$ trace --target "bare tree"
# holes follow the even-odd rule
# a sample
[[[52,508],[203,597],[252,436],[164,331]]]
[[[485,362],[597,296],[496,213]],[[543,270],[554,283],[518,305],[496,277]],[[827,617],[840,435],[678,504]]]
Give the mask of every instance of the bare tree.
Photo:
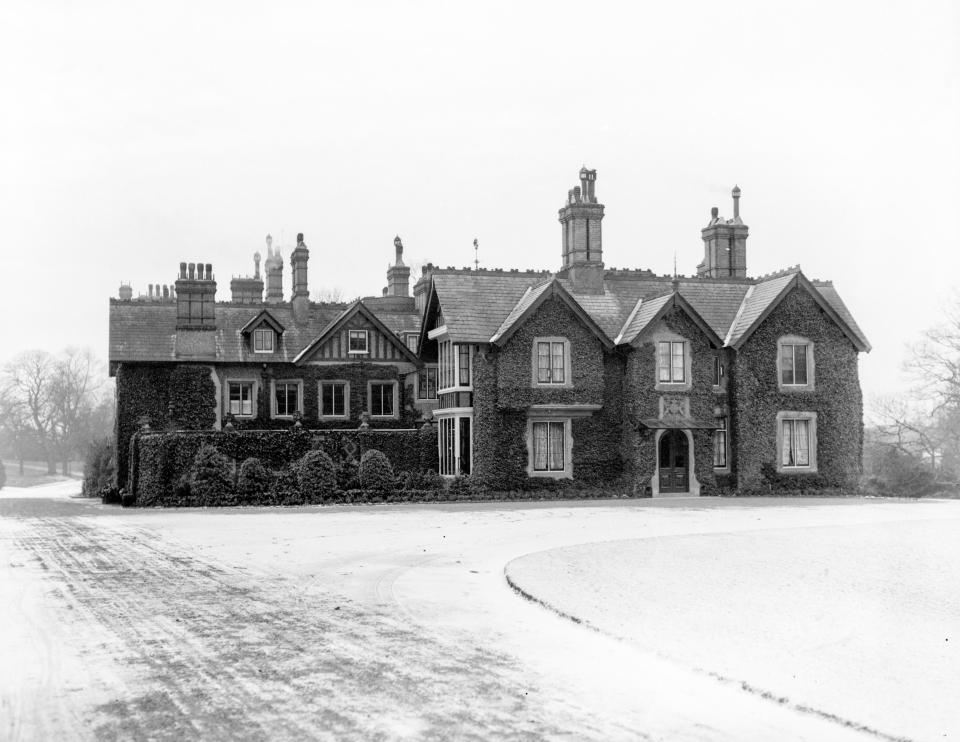
[[[100,363],[89,349],[67,348],[56,361],[50,389],[50,400],[54,411],[51,441],[55,447],[62,465],[62,474],[69,474],[70,455],[83,447],[83,434],[97,401],[97,391],[101,388],[104,373]]]
[[[338,286],[332,287],[324,287],[317,290],[316,295],[316,301],[324,303],[341,303],[343,300],[343,293],[342,288]]]
[[[55,473],[54,417],[56,413],[52,395],[52,385],[56,370],[55,360],[48,352],[39,350],[32,350],[21,353],[4,367],[4,386],[22,408],[24,415],[34,434],[45,452],[49,474]]]

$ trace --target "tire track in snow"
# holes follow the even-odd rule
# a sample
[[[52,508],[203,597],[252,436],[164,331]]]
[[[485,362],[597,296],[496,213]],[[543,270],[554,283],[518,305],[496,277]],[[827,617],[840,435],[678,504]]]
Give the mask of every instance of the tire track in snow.
[[[81,631],[84,621],[95,621],[115,638],[94,661],[116,663],[131,682],[109,703],[100,705],[87,722],[99,739],[428,739],[536,739],[566,737],[581,739],[637,738],[640,734],[609,720],[540,703],[535,681],[505,656],[490,648],[441,642],[396,613],[393,606],[358,606],[319,585],[319,594],[304,593],[285,581],[255,578],[241,569],[231,569],[160,539],[153,531],[92,519],[39,518],[26,520],[13,538],[18,548],[33,555],[76,610],[69,610]],[[390,572],[377,585],[386,599],[397,573]]]

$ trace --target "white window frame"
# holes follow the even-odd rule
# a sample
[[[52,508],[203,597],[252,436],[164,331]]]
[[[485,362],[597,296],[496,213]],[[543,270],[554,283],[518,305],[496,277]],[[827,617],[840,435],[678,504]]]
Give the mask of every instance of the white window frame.
[[[276,402],[276,389],[278,384],[297,385],[297,408],[296,412],[303,413],[303,379],[277,379],[271,381],[270,400],[271,418],[276,419],[292,419],[295,413],[278,414]]]
[[[438,344],[438,393],[443,393],[459,391],[473,391],[472,379],[474,362],[474,345],[465,343],[453,343],[448,340],[440,340]],[[465,385],[460,382],[461,376],[461,348],[468,348],[468,379],[469,383]],[[448,373],[453,384],[449,386],[443,386]]]
[[[398,393],[399,385],[396,380],[380,379],[368,380],[367,387],[367,408],[372,419],[399,419],[399,397]],[[391,415],[382,415],[374,414],[372,405],[373,399],[372,389],[374,385],[391,386],[393,397],[392,407],[393,411]]]
[[[776,468],[778,472],[787,474],[792,473],[804,474],[817,472],[817,413],[808,411],[783,411],[776,413]],[[808,465],[787,465],[783,464],[784,440],[783,427],[786,421],[803,421],[807,423],[807,433]]]
[[[228,378],[224,380],[223,387],[225,391],[225,397],[224,408],[228,414],[232,414],[236,418],[248,419],[255,418],[257,414],[258,380],[249,378]],[[230,387],[232,384],[247,385],[251,386],[251,413],[235,413],[231,412],[231,408]]]
[[[460,475],[463,471],[462,461],[460,456],[462,428],[461,421],[464,417],[470,420],[470,460],[468,464],[469,471],[473,472],[472,459],[474,450],[473,443],[474,420],[472,408],[445,408],[441,413],[435,410],[434,415],[438,425],[438,471],[441,476],[451,478]],[[445,429],[447,421],[452,421],[453,437],[453,454],[452,461],[445,461],[444,452],[444,439],[447,433]],[[448,464],[452,464],[453,471],[448,471]]]
[[[572,423],[570,418],[550,417],[542,417],[528,418],[527,425],[526,440],[528,455],[527,475],[531,477],[556,478],[573,478],[572,452],[573,448]],[[534,431],[534,426],[543,423],[563,424],[563,448],[564,464],[562,469],[550,470],[539,470],[535,468]],[[548,446],[549,444],[549,424],[548,426]]]
[[[658,333],[652,338],[653,346],[653,362],[654,388],[658,391],[684,391],[692,389],[692,361],[691,344],[689,340],[671,332],[663,331]],[[660,381],[660,342],[682,343],[683,349],[683,381],[673,381],[673,370],[672,359],[673,348],[671,344],[671,381]]]
[[[565,337],[552,336],[548,337],[534,337],[531,350],[532,368],[531,385],[536,388],[572,388],[571,350],[570,341]],[[539,350],[542,343],[549,344],[550,375],[552,380],[546,381],[540,381]],[[562,344],[563,381],[552,381],[554,373],[555,344]]]
[[[404,334],[404,343],[407,347],[412,353],[417,354],[418,350],[419,333],[408,333],[410,332]]]
[[[348,333],[347,344],[348,354],[354,354],[358,355],[365,354],[369,354],[370,341],[369,330],[365,329],[348,329]],[[354,335],[356,335],[358,339],[362,336],[364,341],[364,349],[352,349]]]
[[[785,392],[798,392],[815,391],[815,362],[814,343],[804,337],[788,335],[779,338],[777,342],[776,369],[778,389]],[[785,346],[806,346],[806,383],[800,384],[783,382],[783,370],[781,366],[781,357]],[[796,367],[795,350],[794,355],[794,378],[796,378]]]
[[[270,353],[274,353],[276,348],[277,342],[276,333],[272,328],[266,327],[259,327],[253,330],[252,344],[254,352],[263,354]],[[269,338],[270,338],[270,349],[264,349],[261,341],[261,349],[257,349],[258,339]]]
[[[342,379],[323,379],[318,382],[318,417],[322,420],[346,420],[350,419],[350,382]],[[337,414],[326,412],[324,408],[323,393],[325,385],[341,385],[344,389],[344,409],[342,414]]]

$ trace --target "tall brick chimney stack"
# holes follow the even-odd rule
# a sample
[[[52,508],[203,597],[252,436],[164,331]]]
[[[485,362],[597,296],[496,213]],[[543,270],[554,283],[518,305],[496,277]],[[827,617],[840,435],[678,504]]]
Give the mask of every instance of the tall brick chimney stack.
[[[746,277],[746,241],[748,237],[748,227],[743,222],[740,216],[739,202],[741,191],[736,185],[732,190],[733,206],[733,219],[725,220],[719,216],[719,210],[716,206],[711,209],[711,218],[706,227],[701,230],[705,253],[704,260],[697,267],[697,276],[714,278],[731,277]]]
[[[603,293],[602,231],[601,224],[604,214],[604,206],[598,202],[595,194],[596,170],[580,169],[580,185],[569,191],[566,205],[559,212],[559,220],[562,226],[562,253],[563,261],[562,272],[569,276],[575,292],[593,294]]]
[[[215,301],[216,287],[211,264],[189,263],[182,262],[175,286],[177,309],[177,329],[215,329]]]
[[[389,267],[387,272],[388,294],[392,296],[400,296],[405,297],[409,296],[409,286],[410,268],[405,265],[402,258],[403,246],[400,236],[396,236],[394,240],[395,252],[395,263]]]
[[[291,302],[295,322],[304,323],[309,317],[309,297],[307,267],[309,252],[304,242],[304,233],[297,233],[297,244],[291,255],[291,263],[293,290]]]
[[[283,260],[280,254],[279,247],[275,252],[272,246],[272,237],[268,234],[266,238],[267,252],[267,257],[264,265],[267,281],[267,285],[265,301],[268,303],[279,303],[283,301],[282,278]]]
[[[232,278],[230,286],[231,288],[231,299],[234,303],[249,304],[260,304],[263,300],[263,295],[264,283],[260,276],[260,263],[261,257],[259,252],[255,252],[254,257],[255,269],[254,276],[236,277]]]

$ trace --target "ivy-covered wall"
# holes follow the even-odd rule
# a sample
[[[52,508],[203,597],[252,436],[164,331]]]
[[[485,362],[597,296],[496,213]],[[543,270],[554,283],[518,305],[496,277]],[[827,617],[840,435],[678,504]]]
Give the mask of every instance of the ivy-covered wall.
[[[569,403],[602,404],[604,392],[604,351],[599,340],[561,300],[552,298],[545,301],[508,341],[499,353],[497,378],[498,406],[503,408],[522,409],[532,404]],[[570,341],[570,363],[571,387],[533,388],[533,343],[535,337],[564,337]]]
[[[128,476],[130,440],[139,427],[142,419],[149,420],[151,425],[162,427],[166,422],[169,404],[170,379],[174,366],[169,365],[153,366],[120,364],[116,374],[116,404],[115,431],[117,470],[116,468],[117,487],[126,486]]]
[[[191,430],[200,430],[213,428],[216,423],[216,410],[217,406],[216,387],[211,377],[211,369],[206,366],[193,366],[181,365],[172,369],[169,380],[169,401],[167,419],[167,426],[174,429]]]
[[[271,381],[302,380],[303,400],[303,426],[313,429],[330,429],[357,428],[361,421],[361,413],[368,410],[367,385],[372,381],[398,381],[398,403],[399,417],[395,419],[374,418],[370,420],[370,426],[377,428],[410,428],[421,415],[414,407],[415,393],[413,383],[406,383],[407,375],[413,370],[411,365],[376,364],[363,362],[338,364],[294,366],[290,364],[268,364],[266,368],[248,366],[220,366],[217,370],[224,396],[222,407],[224,418],[229,410],[227,399],[228,380],[255,380],[257,384],[256,417],[237,417],[233,422],[236,429],[282,429],[291,427],[290,419],[275,419],[271,417]],[[319,418],[320,406],[320,380],[337,380],[350,382],[349,418],[329,420]]]
[[[656,431],[640,426],[641,418],[660,418],[660,399],[664,394],[688,399],[690,418],[700,421],[714,421],[714,409],[727,403],[727,391],[716,392],[714,385],[714,350],[709,339],[682,309],[674,308],[664,316],[661,327],[655,329],[627,354],[624,387],[624,407],[623,452],[626,474],[632,481],[637,492],[648,491],[656,469]],[[689,342],[691,382],[688,390],[674,392],[656,390],[656,329],[668,331],[682,337]],[[701,486],[701,495],[716,494],[717,486],[713,468],[713,433],[709,430],[693,431],[695,475]]]
[[[858,374],[858,354],[852,343],[803,288],[793,289],[757,329],[737,353],[730,379],[734,397],[732,428],[736,446],[735,477],[740,491],[759,489],[812,489],[854,487],[861,471],[863,434],[861,393]],[[780,411],[817,412],[817,474],[777,474],[776,414]],[[779,338],[787,335],[800,336],[814,343],[814,391],[781,391],[778,387],[777,345]]]

